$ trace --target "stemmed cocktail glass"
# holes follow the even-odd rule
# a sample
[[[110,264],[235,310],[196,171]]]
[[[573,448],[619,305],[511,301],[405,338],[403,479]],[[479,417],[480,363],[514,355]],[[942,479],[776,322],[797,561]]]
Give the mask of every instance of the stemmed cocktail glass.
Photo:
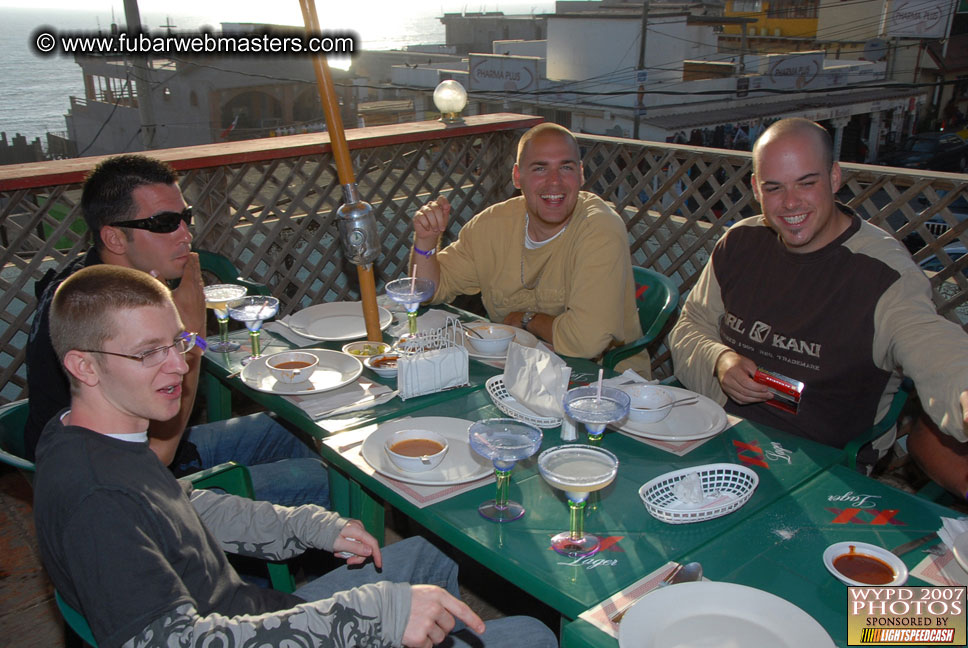
[[[219,325],[219,341],[209,344],[209,350],[221,353],[235,351],[240,348],[240,344],[228,340],[228,323],[229,319],[228,304],[245,296],[247,292],[247,287],[236,284],[216,284],[203,287],[207,307],[213,309]]]
[[[523,516],[525,509],[521,504],[508,499],[511,469],[517,461],[533,455],[540,447],[543,435],[540,429],[527,423],[511,418],[491,418],[474,423],[469,430],[469,439],[471,447],[479,454],[491,460],[495,468],[497,483],[496,499],[483,502],[477,509],[483,517],[498,522],[506,522],[515,520]]]
[[[255,358],[260,357],[261,353],[259,335],[264,320],[274,317],[278,310],[279,302],[277,298],[265,296],[249,296],[232,303],[228,308],[228,313],[231,318],[244,323],[249,331],[252,349],[252,354],[241,361],[243,365]]]
[[[557,534],[552,539],[552,547],[558,553],[572,557],[591,556],[600,549],[601,541],[597,536],[584,533],[584,521],[583,514],[586,500],[591,492],[599,490],[610,484],[617,474],[618,460],[614,454],[600,447],[580,444],[568,444],[546,449],[538,456],[538,469],[542,476],[551,486],[565,491],[569,502],[569,531]]]
[[[595,442],[600,441],[606,425],[613,422],[620,420],[629,414],[630,398],[627,393],[619,389],[611,387],[600,387],[594,385],[569,389],[563,400],[564,409],[572,419],[584,423],[588,434],[589,441]]]
[[[435,289],[435,284],[433,280],[422,278],[410,277],[395,280],[388,282],[385,287],[387,295],[393,300],[404,305],[408,313],[409,336],[414,336],[417,331],[417,311],[421,302],[428,300],[433,296]]]

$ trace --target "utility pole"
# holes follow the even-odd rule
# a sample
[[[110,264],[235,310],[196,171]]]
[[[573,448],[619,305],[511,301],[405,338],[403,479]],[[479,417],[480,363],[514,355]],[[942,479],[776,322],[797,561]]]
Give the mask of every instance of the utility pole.
[[[151,93],[151,67],[146,55],[138,55],[131,58],[134,71],[136,88],[141,126],[141,134],[143,146],[147,151],[156,148],[155,138],[156,126]],[[125,18],[127,30],[130,34],[141,30],[140,11],[136,0],[124,0]]]
[[[645,81],[640,79],[645,69],[645,58],[647,31],[648,24],[649,0],[643,0],[639,55],[636,76],[636,83],[639,88],[643,88]],[[633,139],[639,139],[639,129],[640,115],[644,108],[644,92],[640,91],[637,94],[633,126]]]

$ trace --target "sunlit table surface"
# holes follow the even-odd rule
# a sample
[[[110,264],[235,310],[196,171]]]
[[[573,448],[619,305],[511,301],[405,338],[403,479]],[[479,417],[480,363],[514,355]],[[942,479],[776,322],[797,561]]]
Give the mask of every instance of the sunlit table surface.
[[[337,470],[376,498],[387,502],[475,560],[556,609],[566,619],[575,619],[580,613],[669,561],[674,560],[731,530],[842,458],[840,451],[799,438],[762,429],[743,420],[682,458],[613,431],[606,432],[601,446],[617,454],[620,463],[616,480],[607,488],[590,496],[585,517],[585,530],[605,538],[606,549],[587,559],[570,559],[550,550],[550,536],[568,528],[568,508],[564,494],[548,485],[537,472],[535,457],[518,462],[512,472],[510,496],[527,508],[523,518],[503,525],[483,519],[477,512],[477,505],[495,495],[493,482],[421,509],[326,445],[321,448],[325,459]],[[760,477],[759,486],[747,504],[730,515],[696,524],[672,525],[657,521],[648,514],[637,490],[652,478],[675,469],[719,462],[741,463],[752,447],[771,448],[774,441],[783,445],[785,456],[753,453],[757,462],[749,464]],[[445,416],[475,421],[502,415],[485,391],[473,391],[410,412],[410,417]],[[561,444],[560,428],[545,429],[542,449]],[[579,442],[586,436],[579,427]]]
[[[821,624],[838,646],[847,646],[848,589],[823,566],[822,554],[829,545],[843,541],[867,542],[889,550],[941,528],[941,518],[958,516],[952,510],[860,474],[842,465],[833,465],[745,519],[742,524],[682,554],[679,561],[699,561],[703,566],[704,576],[712,580],[746,585],[774,594],[801,608]],[[596,646],[615,648],[618,642],[582,620],[565,626],[561,646]],[[902,559],[910,570],[926,557],[920,548],[902,555]],[[916,586],[927,584],[912,576],[906,584]]]
[[[242,369],[242,361],[249,353],[249,333],[244,329],[230,332],[229,338],[243,345],[238,351],[227,353],[204,352],[201,383],[205,389],[209,420],[220,420],[232,417],[231,396],[235,390],[282,417],[316,439],[328,436],[328,432],[296,405],[280,395],[258,391],[247,386],[236,373]],[[482,389],[488,378],[501,373],[501,369],[470,359],[469,364],[469,387],[406,399],[395,398],[386,404],[354,412],[355,426],[397,418],[433,403],[448,399],[453,395]],[[295,348],[318,348],[340,351],[346,341],[316,341],[306,347],[298,347],[279,335],[263,330],[261,334],[263,356]],[[364,367],[360,377],[397,389],[396,378],[386,379]],[[384,330],[384,341],[392,344],[396,340]],[[467,321],[473,317],[469,314],[454,310]]]

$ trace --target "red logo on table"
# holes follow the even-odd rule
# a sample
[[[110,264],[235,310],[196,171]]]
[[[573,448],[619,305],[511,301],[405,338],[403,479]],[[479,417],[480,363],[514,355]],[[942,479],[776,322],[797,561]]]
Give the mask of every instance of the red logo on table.
[[[881,510],[871,509],[849,508],[841,509],[829,507],[825,509],[836,516],[830,521],[834,524],[849,524],[883,525],[888,524],[900,526],[905,526],[907,524],[895,518],[899,511],[898,509],[887,509]]]
[[[757,466],[768,469],[770,468],[769,464],[763,458],[764,452],[756,440],[749,442],[744,442],[737,440],[733,440],[732,443],[737,449],[737,456],[740,462],[749,465]]]

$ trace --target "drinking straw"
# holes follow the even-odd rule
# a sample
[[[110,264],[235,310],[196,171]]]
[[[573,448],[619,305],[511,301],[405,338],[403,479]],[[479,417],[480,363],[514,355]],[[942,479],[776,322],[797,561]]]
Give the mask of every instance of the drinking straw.
[[[603,373],[603,368],[600,368],[598,374],[597,391],[596,398],[596,402],[600,402],[601,398],[602,387]]]
[[[411,294],[415,294],[415,290],[416,268],[416,264],[413,265],[413,266],[411,278]]]

